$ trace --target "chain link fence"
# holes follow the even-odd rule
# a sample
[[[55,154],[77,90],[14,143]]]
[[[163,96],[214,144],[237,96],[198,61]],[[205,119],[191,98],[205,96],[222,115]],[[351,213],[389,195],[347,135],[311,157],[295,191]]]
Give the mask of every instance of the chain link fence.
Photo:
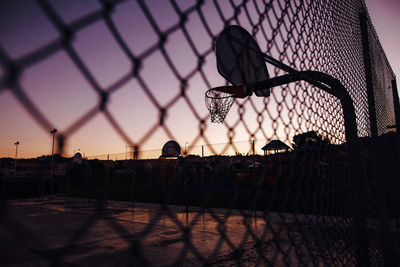
[[[38,125],[46,131],[58,127],[58,152],[63,156],[71,138],[99,117],[133,150],[138,159],[148,158],[144,152],[148,144],[162,145],[159,140],[180,140],[187,143],[185,154],[200,155],[195,157],[163,160],[88,161],[81,165],[66,164],[68,172],[54,185],[52,180],[38,178],[38,195],[47,194],[55,186],[72,196],[97,200],[93,214],[82,225],[76,226],[62,249],[46,252],[47,264],[67,263],[70,255],[80,250],[81,243],[97,222],[107,219],[107,223],[128,245],[122,264],[139,266],[154,265],[350,265],[368,266],[396,265],[399,253],[398,217],[399,163],[398,113],[399,107],[395,76],[386,58],[362,0],[342,1],[141,1],[99,1],[87,8],[67,8],[57,1],[37,0],[19,8],[37,13],[51,28],[36,29],[39,42],[18,55],[4,37],[0,47],[0,97],[9,91]],[[254,36],[263,52],[299,71],[318,71],[332,76],[343,85],[351,99],[351,108],[342,106],[342,98],[332,95],[305,81],[300,81],[273,88],[269,98],[252,96],[235,102],[223,125],[212,125],[204,101],[204,94],[207,89],[228,83],[217,73],[214,46],[219,33],[227,25],[241,25]],[[156,233],[159,221],[165,216],[179,235],[180,252],[168,263],[155,262],[155,253],[169,253],[170,249],[155,252],[146,240]],[[37,84],[32,77],[38,77],[52,85],[60,85],[70,79],[76,79],[77,93],[94,100],[84,104],[56,89],[53,98],[40,98],[35,93]],[[116,208],[104,199],[129,200],[132,204],[132,221],[145,226],[134,233],[124,220],[111,215]],[[2,207],[2,225],[12,233],[26,232],[28,237],[35,234],[12,214],[13,204],[6,201]],[[207,249],[207,244],[199,242],[198,227],[202,220],[215,230],[213,249]],[[260,155],[260,148],[273,140],[279,140],[291,147],[290,151],[276,147],[266,156]],[[137,202],[159,203],[143,212],[149,215],[146,220],[135,214]],[[196,211],[186,224],[179,219],[180,210],[175,205]],[[273,77],[284,74],[284,70],[268,65],[269,75]],[[355,126],[344,119],[346,108],[355,114]],[[3,196],[18,185],[8,186],[8,179],[3,179]],[[62,121],[62,113],[73,112],[74,120]],[[51,111],[46,103],[54,101],[59,109]],[[200,147],[210,155],[220,155],[212,157],[201,157]],[[234,223],[241,226],[236,231],[228,230]],[[45,240],[36,236],[35,245]],[[255,154],[254,140],[260,140]],[[357,133],[348,141],[349,131]],[[249,218],[259,221],[258,230],[253,222]],[[38,204],[26,202],[34,208]]]

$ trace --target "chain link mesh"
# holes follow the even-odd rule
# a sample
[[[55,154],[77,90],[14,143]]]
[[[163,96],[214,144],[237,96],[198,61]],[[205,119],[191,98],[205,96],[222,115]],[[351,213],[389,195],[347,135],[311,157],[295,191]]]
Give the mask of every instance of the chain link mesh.
[[[384,149],[399,146],[391,127],[396,123],[392,83],[395,78],[369,18],[366,18],[377,131],[382,141],[372,141],[371,109],[368,98],[365,58],[360,12],[366,12],[365,2],[360,0],[320,1],[169,1],[162,4],[169,16],[162,16],[155,1],[99,1],[99,9],[67,22],[62,13],[51,1],[38,0],[35,5],[56,30],[58,38],[17,57],[10,56],[7,46],[0,46],[0,93],[11,92],[36,123],[46,131],[54,127],[52,120],[35,98],[33,85],[24,81],[23,76],[46,62],[57,60],[78,72],[84,78],[85,88],[90,88],[95,104],[67,126],[59,130],[58,149],[62,155],[71,137],[100,114],[125,143],[134,149],[138,159],[145,145],[160,137],[160,130],[167,139],[189,138],[187,154],[195,152],[191,149],[203,143],[211,155],[240,154],[237,140],[248,138],[246,153],[252,154],[255,139],[268,141],[278,139],[292,146],[293,152],[272,154],[268,156],[212,158],[195,161],[186,160],[154,164],[150,168],[144,162],[124,163],[134,170],[134,201],[161,203],[156,208],[145,210],[149,220],[135,219],[147,227],[134,231],[121,219],[111,215],[116,208],[108,204],[110,213],[102,213],[103,202],[99,201],[96,211],[77,227],[62,248],[46,255],[50,264],[68,261],[68,257],[97,223],[104,220],[128,245],[127,264],[141,266],[161,264],[154,261],[154,251],[146,239],[156,232],[162,217],[180,234],[181,250],[169,264],[176,265],[332,265],[362,265],[369,261],[375,266],[394,261],[399,252],[399,238],[392,229],[391,218],[397,218],[395,193],[389,192],[399,171],[395,161],[399,156],[391,150],[389,155]],[[253,34],[263,52],[299,71],[313,70],[329,74],[342,83],[351,97],[356,118],[356,131],[359,140],[351,147],[346,137],[343,108],[339,99],[304,81],[273,88],[269,98],[249,97],[243,100],[236,99],[223,125],[216,130],[210,123],[210,115],[204,106],[204,92],[210,88],[226,83],[216,72],[214,45],[219,32],[226,26],[239,24]],[[125,69],[122,73],[111,72],[113,80],[105,80],[102,70],[84,53],[91,54],[90,49],[82,49],[79,42],[86,36],[95,40],[100,48],[102,40],[112,40],[115,57],[123,62]],[[122,120],[114,103],[125,90],[134,91],[132,97],[144,102],[146,107],[132,110],[131,120],[127,123]],[[117,187],[119,176],[108,169],[98,173],[92,165],[86,168],[85,189],[99,182],[104,188]],[[12,203],[2,207],[3,226],[11,232],[33,234],[31,229],[9,213]],[[211,243],[213,249],[206,249],[207,244],[201,244],[198,226],[205,214],[217,237]],[[184,223],[171,204],[185,204],[203,208]],[[127,12],[133,14],[135,23],[140,20],[139,30],[124,24],[120,19]],[[191,118],[185,129],[186,137],[177,131],[183,113]],[[268,66],[271,78],[285,73],[279,68]],[[30,203],[33,209],[39,206],[52,210],[52,205],[38,200],[38,204]],[[90,31],[95,25],[102,28],[102,35],[96,36]],[[385,159],[391,162],[386,174],[376,170],[386,164]],[[238,217],[241,228],[231,231],[232,221]],[[98,63],[107,65],[99,48]],[[105,174],[110,179],[103,183],[95,179]],[[258,226],[251,221],[253,212],[260,222]],[[372,156],[370,150],[382,156],[379,162]],[[193,196],[183,201],[178,197],[185,193]],[[381,142],[380,153],[370,147]],[[127,124],[137,126],[141,131],[131,131]],[[144,177],[151,177],[153,185],[148,185]],[[141,31],[149,31],[145,38],[141,38]],[[226,208],[222,213],[213,207]],[[154,190],[160,194],[150,198]],[[170,173],[168,164],[175,167]],[[145,124],[143,113],[148,113]],[[46,243],[39,238],[35,243]],[[61,76],[61,82],[69,76]],[[224,145],[212,145],[218,141]],[[263,167],[257,168],[256,161]]]

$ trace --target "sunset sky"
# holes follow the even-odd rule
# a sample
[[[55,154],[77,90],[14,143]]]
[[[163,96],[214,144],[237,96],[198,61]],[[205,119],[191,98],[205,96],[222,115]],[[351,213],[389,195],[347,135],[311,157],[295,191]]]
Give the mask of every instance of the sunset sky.
[[[206,85],[198,72],[189,81],[187,95],[189,102],[181,98],[168,109],[166,120],[167,131],[161,127],[156,127],[159,120],[158,110],[172,101],[179,93],[180,83],[162,57],[161,52],[157,51],[146,58],[140,75],[153,96],[146,95],[145,90],[132,90],[132,88],[144,88],[136,79],[131,79],[119,89],[111,94],[107,109],[131,142],[141,144],[141,150],[160,150],[163,144],[172,137],[182,146],[200,146],[206,142],[202,139],[196,139],[199,134],[199,120],[196,115],[203,119],[208,113],[204,103],[204,92],[210,86],[223,85],[225,81],[216,71],[214,54],[208,56],[204,70],[210,84]],[[0,90],[0,157],[14,157],[15,149],[14,142],[19,141],[19,157],[33,157],[51,153],[51,136],[49,132],[53,126],[63,133],[85,114],[98,105],[99,95],[82,75],[65,51],[61,50],[24,70],[20,83],[25,93],[45,116],[52,127],[46,129],[34,120],[9,90]],[[17,59],[57,39],[59,34],[56,28],[43,14],[34,1],[0,1],[0,46],[13,59]],[[72,47],[90,71],[101,88],[107,88],[131,72],[131,63],[108,30],[103,19],[77,32]],[[77,148],[88,156],[104,154],[124,153],[128,141],[114,130],[99,111],[93,118],[68,136],[65,153],[69,157]],[[371,18],[395,75],[400,76],[400,0],[366,0],[367,5]],[[112,18],[119,31],[135,55],[143,55],[147,49],[157,43],[158,38],[147,19],[142,12],[131,13],[139,8],[136,2],[130,1],[117,6]],[[196,68],[198,62],[182,32],[170,35],[165,47],[179,74],[184,77]],[[97,1],[76,1],[50,1],[66,24],[100,8]],[[154,19],[163,31],[179,22],[179,18],[169,3],[159,7],[160,1],[146,1]],[[198,15],[189,17],[188,28],[198,30],[189,34],[199,53],[203,53],[211,47],[210,38],[203,38],[207,34]],[[213,144],[226,143],[226,128],[222,125],[208,124],[206,139]],[[211,21],[210,29],[215,35],[224,25],[218,18],[217,11],[206,4],[207,20]],[[183,10],[192,5],[192,1],[178,1],[179,7]],[[247,142],[249,136],[237,134],[233,140]],[[245,126],[239,125],[237,132],[246,132]],[[4,66],[0,67],[0,78],[4,73]],[[256,139],[264,139],[261,134],[257,132]],[[256,116],[250,110],[245,116]],[[273,138],[277,133],[266,133]],[[191,104],[197,114],[191,111]],[[249,128],[257,127],[250,124]],[[175,43],[185,44],[179,46]]]

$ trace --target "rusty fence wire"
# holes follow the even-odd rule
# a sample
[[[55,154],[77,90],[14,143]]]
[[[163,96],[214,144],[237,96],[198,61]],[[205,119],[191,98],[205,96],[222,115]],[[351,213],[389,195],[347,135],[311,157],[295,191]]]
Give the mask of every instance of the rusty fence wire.
[[[33,13],[47,24],[34,30],[39,41],[17,53],[5,35],[1,37],[0,56],[0,98],[7,92],[13,95],[35,123],[44,130],[58,129],[57,152],[64,155],[71,139],[80,131],[101,117],[103,123],[130,148],[136,159],[113,161],[107,158],[85,161],[80,166],[57,158],[57,164],[65,166],[66,173],[56,175],[57,181],[38,174],[35,190],[42,197],[57,188],[67,195],[97,200],[95,206],[96,212],[74,230],[62,249],[48,251],[44,254],[49,264],[56,265],[70,261],[69,256],[81,249],[81,241],[89,235],[91,227],[103,220],[129,245],[124,257],[126,265],[321,265],[396,265],[400,247],[398,231],[399,205],[399,103],[396,80],[362,0],[316,1],[299,0],[251,1],[143,1],[105,0],[67,7],[58,1],[38,0],[20,6],[24,14]],[[229,25],[240,25],[253,35],[262,51],[298,71],[318,71],[324,84],[334,83],[344,89],[343,93],[323,91],[313,84],[301,81],[273,88],[269,98],[252,96],[235,102],[223,125],[212,125],[204,101],[204,93],[208,88],[228,84],[216,71],[215,42],[222,29]],[[159,253],[146,240],[156,232],[160,218],[166,218],[179,235],[179,252],[166,263],[155,262]],[[199,155],[185,158],[145,161],[148,145],[160,140],[177,140],[186,146],[185,154]],[[145,226],[133,233],[123,220],[104,212],[106,200],[127,200],[132,202],[132,221],[138,220]],[[45,238],[38,237],[17,217],[12,216],[12,205],[6,201],[2,208],[2,225],[12,233],[26,233],[26,238],[46,247]],[[198,225],[203,219],[207,216],[207,225],[212,226],[216,234],[212,250],[198,240]],[[38,97],[36,79],[48,82],[56,91],[46,98]],[[143,222],[134,213],[134,204],[139,203],[158,203],[145,211],[150,215]],[[280,140],[291,148],[272,147],[267,156],[262,155],[260,148],[273,140]],[[3,199],[19,186],[9,178],[2,178]],[[196,211],[186,225],[180,218],[176,206]],[[270,78],[285,74],[283,70],[267,64]],[[237,232],[228,230],[239,216],[241,228]],[[90,99],[89,103],[77,101],[70,91]],[[61,86],[69,80],[74,80],[76,87],[67,89]],[[63,113],[71,113],[74,120],[63,121]],[[260,223],[257,229],[249,218],[256,218]],[[254,153],[253,139],[257,141],[258,152]],[[47,170],[50,158],[42,158]],[[202,155],[200,149],[206,149],[207,155]]]

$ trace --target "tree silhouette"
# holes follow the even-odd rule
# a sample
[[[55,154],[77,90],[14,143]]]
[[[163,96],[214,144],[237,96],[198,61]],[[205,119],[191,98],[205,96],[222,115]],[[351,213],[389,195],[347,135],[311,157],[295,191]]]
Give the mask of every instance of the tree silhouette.
[[[314,131],[309,131],[304,133],[293,136],[293,143],[292,145],[294,150],[300,149],[305,147],[306,145],[311,146],[315,146],[317,147],[330,144],[331,143],[329,139],[330,138],[325,137],[325,138],[313,130]]]

